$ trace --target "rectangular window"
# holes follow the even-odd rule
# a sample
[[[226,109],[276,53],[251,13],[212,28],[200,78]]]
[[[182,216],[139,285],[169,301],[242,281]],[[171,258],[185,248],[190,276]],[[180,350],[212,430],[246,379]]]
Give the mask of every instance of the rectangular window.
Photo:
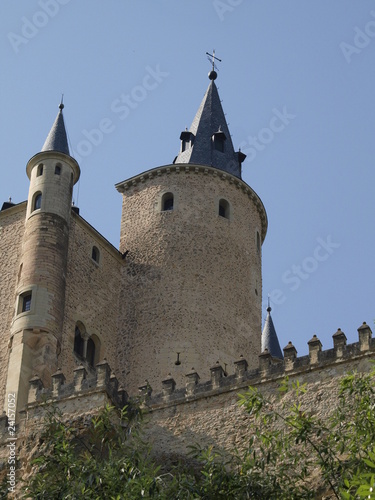
[[[27,292],[21,296],[21,312],[25,312],[30,311],[31,305],[32,294],[31,292]]]

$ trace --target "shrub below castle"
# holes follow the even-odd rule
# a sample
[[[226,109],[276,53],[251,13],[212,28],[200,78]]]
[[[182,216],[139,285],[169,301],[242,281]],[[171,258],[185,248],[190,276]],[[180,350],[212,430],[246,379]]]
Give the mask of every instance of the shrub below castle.
[[[356,499],[361,498],[375,498],[372,488],[375,483],[375,410],[374,371],[369,374],[349,374],[339,382],[339,405],[325,422],[305,411],[300,396],[308,394],[305,386],[284,380],[279,389],[281,401],[276,410],[275,401],[267,399],[257,390],[252,388],[240,396],[239,403],[253,418],[248,449],[242,453],[192,447],[191,460],[175,466],[160,465],[153,459],[154,455],[142,438],[141,413],[135,408],[130,406],[120,411],[111,407],[105,408],[100,415],[93,417],[84,432],[66,424],[55,409],[47,415],[42,440],[43,454],[34,461],[34,473],[25,487],[24,498],[41,499],[111,499],[115,500],[148,498],[169,499],[297,499],[319,498],[323,493],[330,498]],[[281,404],[286,391],[293,391],[294,401],[292,407]]]

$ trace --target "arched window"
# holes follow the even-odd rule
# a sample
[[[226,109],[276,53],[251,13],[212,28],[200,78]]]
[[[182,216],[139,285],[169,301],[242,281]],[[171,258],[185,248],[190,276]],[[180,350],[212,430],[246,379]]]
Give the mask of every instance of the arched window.
[[[219,202],[219,206],[218,215],[225,218],[229,219],[230,207],[228,201],[224,199],[220,199]]]
[[[93,246],[92,249],[92,259],[97,263],[99,263],[100,256],[100,252],[98,248],[95,246]]]
[[[89,364],[89,365],[93,367],[95,363],[95,344],[92,338],[89,338],[87,341],[87,346],[86,359]]]
[[[78,325],[77,325],[75,329],[74,346],[74,352],[81,357],[84,357],[84,340],[82,336],[81,330]]]
[[[75,330],[74,343],[74,352],[81,360],[86,362],[89,366],[94,367],[98,363],[99,359],[100,345],[100,341],[96,335],[90,335],[86,330],[83,324],[79,322],[76,326]]]
[[[43,176],[43,164],[39,164],[37,170],[37,177],[41,176],[42,174]]]
[[[173,210],[174,206],[174,197],[173,193],[169,192],[167,193],[165,193],[162,198],[161,209],[163,211],[169,211]]]
[[[41,208],[42,196],[43,195],[39,192],[34,195],[32,209],[34,211]]]
[[[61,167],[60,165],[56,165],[55,168],[55,175],[60,175],[61,173]]]

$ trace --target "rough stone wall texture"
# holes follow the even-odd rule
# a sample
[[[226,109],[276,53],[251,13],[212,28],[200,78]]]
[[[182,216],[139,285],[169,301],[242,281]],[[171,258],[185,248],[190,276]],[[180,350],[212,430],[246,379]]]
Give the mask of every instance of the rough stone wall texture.
[[[208,397],[202,397],[194,401],[188,401],[178,405],[167,405],[151,411],[145,419],[145,437],[159,456],[185,456],[189,451],[189,446],[197,444],[203,447],[212,445],[220,449],[229,450],[236,448],[240,451],[245,450],[252,432],[251,423],[252,419],[243,408],[238,405],[238,394],[246,392],[248,384],[243,384],[232,391],[214,394]],[[339,379],[345,374],[353,370],[360,372],[369,372],[373,367],[374,351],[372,354],[356,360],[349,360],[343,363],[337,363],[296,374],[289,373],[290,381],[298,380],[302,383],[307,383],[308,392],[301,396],[302,409],[323,418],[330,414],[337,404]],[[286,407],[291,407],[295,400],[294,392],[288,392],[280,398],[278,390],[281,379],[271,380],[266,379],[254,385],[267,397],[274,400],[273,409],[280,409],[282,403],[286,403]]]
[[[15,309],[16,290],[21,251],[21,245],[25,227],[26,203],[24,203],[0,212],[0,314],[0,402],[2,409],[5,396],[6,379],[8,366],[10,333],[11,325]]]
[[[26,222],[22,245],[21,266],[16,292],[21,293],[28,289],[33,292],[30,311],[18,314],[12,326],[12,333],[28,328],[46,331],[60,340],[64,311],[65,280],[68,243],[68,226],[66,221],[58,216],[40,211],[36,211]]]
[[[119,318],[119,303],[121,283],[121,270],[124,264],[119,252],[102,237],[81,218],[73,213],[71,218],[66,287],[66,300],[61,352],[58,361],[58,366],[72,378],[73,370],[82,361],[73,353],[75,328],[78,321],[84,326],[88,335],[95,335],[100,341],[99,355],[96,360],[97,363],[106,357],[115,373],[119,372],[120,361],[117,356],[118,344],[122,340],[118,338]],[[100,253],[98,264],[92,257],[92,249],[95,245]]]
[[[259,212],[254,202],[244,191],[215,169],[190,168],[188,173],[184,169],[179,172],[173,171],[158,174],[157,168],[142,182],[134,183],[124,190],[120,251],[129,251],[121,305],[123,333],[127,332],[127,346],[119,345],[119,354],[126,366],[126,388],[132,394],[146,378],[155,391],[161,389],[160,381],[170,373],[179,385],[186,374],[193,367],[199,372],[205,372],[218,360],[230,370],[234,361],[243,353],[251,367],[257,366],[260,347],[261,325],[261,252],[257,248],[257,231],[261,236],[265,231]],[[175,197],[173,210],[161,212],[161,201],[163,194],[171,191]],[[218,213],[221,197],[230,203],[230,218],[221,217]],[[181,365],[176,365],[178,352]]]

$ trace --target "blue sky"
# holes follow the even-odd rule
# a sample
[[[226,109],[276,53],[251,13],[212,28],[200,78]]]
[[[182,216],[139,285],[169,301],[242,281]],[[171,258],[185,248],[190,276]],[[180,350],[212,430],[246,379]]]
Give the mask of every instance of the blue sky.
[[[243,166],[243,179],[259,194],[266,208],[270,225],[263,247],[263,318],[267,304],[267,293],[271,295],[273,319],[283,348],[291,339],[301,356],[307,353],[307,341],[316,333],[326,349],[332,346],[331,336],[340,327],[351,342],[357,341],[357,329],[364,320],[373,326],[375,289],[374,266],[375,51],[375,5],[373,1],[325,0],[195,0],[183,1],[169,0],[105,1],[96,0],[3,0],[0,7],[1,101],[1,164],[0,203],[10,198],[16,203],[27,199],[28,181],[25,170],[28,159],[40,150],[57,113],[60,99],[64,92],[64,116],[71,144],[83,172],[73,195],[83,217],[117,247],[120,235],[121,197],[113,185],[144,170],[171,163],[178,152],[180,132],[189,127],[210,80],[206,79],[210,66],[204,52],[214,50],[220,59],[217,83],[235,148],[240,147],[248,156]]]

